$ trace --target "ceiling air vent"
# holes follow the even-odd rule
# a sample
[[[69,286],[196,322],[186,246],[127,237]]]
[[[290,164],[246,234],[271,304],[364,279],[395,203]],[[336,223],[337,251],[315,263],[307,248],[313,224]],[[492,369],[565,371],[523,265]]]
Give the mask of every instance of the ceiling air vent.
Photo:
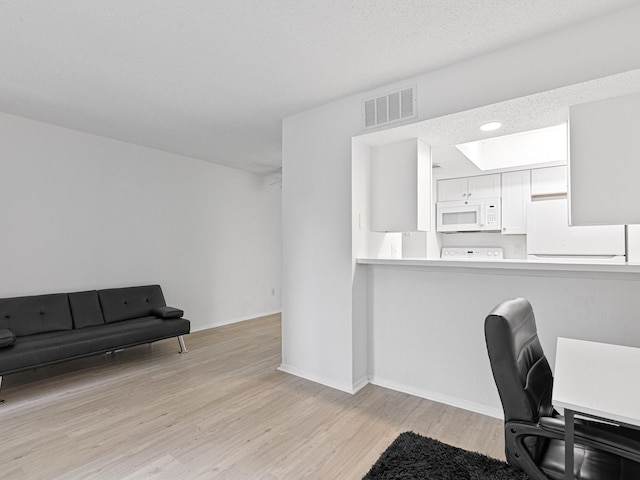
[[[368,99],[363,102],[363,116],[365,129],[374,127],[416,117],[417,116],[416,99],[416,87],[407,88],[377,97]]]

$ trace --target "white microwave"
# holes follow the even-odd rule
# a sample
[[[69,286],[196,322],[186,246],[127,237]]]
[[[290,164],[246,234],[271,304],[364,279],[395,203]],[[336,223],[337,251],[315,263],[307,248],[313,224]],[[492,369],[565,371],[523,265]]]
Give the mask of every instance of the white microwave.
[[[437,232],[443,232],[501,231],[501,202],[500,198],[488,198],[482,199],[440,202],[436,203],[437,227]]]

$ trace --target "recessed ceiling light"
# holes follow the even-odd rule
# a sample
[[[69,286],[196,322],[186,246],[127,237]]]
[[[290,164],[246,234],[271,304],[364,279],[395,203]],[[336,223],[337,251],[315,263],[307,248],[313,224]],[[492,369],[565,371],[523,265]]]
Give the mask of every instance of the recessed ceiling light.
[[[489,122],[484,124],[479,127],[481,131],[491,131],[496,130],[502,127],[502,123],[500,122]]]

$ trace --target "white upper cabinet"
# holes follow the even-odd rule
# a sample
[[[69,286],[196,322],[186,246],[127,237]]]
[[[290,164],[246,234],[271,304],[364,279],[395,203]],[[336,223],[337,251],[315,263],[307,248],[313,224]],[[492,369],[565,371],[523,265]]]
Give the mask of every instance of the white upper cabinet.
[[[569,161],[570,183],[570,224],[575,225],[609,225],[640,224],[640,190],[639,186],[640,170],[640,94],[637,93],[578,105],[570,107],[570,150]]]
[[[431,223],[431,162],[430,147],[419,139],[412,139],[371,148],[371,231],[388,232],[428,231]]]
[[[440,180],[437,183],[437,195],[438,201],[467,200],[468,187],[467,178],[454,178],[456,179]]]
[[[549,167],[534,169],[531,172],[531,197],[567,195],[567,166],[557,166],[555,167]]]
[[[502,173],[502,234],[527,234],[527,205],[531,199],[531,171],[529,170]]]
[[[465,200],[477,198],[492,198],[501,196],[501,178],[500,174],[487,175],[441,180],[437,181],[438,201],[444,201]]]
[[[501,174],[493,174],[491,175],[485,175],[470,177],[468,179],[468,197],[473,198],[492,198],[501,196]]]

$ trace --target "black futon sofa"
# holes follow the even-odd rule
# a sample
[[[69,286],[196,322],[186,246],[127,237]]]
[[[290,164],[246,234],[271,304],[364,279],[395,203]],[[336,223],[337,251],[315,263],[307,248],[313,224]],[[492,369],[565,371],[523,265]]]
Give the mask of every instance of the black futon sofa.
[[[182,317],[182,310],[166,306],[161,287],[157,285],[142,286],[9,298],[0,299],[0,387],[3,375],[14,373],[70,359],[117,350],[131,346],[148,343],[172,337],[178,337],[181,353],[187,352],[182,335],[190,333],[190,321]]]

